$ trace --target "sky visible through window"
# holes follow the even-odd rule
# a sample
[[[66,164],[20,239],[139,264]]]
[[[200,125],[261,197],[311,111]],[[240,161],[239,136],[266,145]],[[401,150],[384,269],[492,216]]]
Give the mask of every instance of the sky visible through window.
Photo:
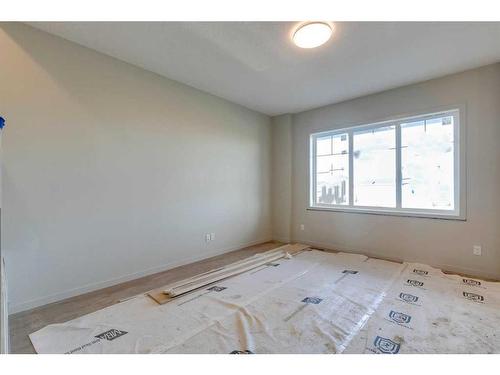
[[[354,152],[353,156],[354,186],[354,205],[359,206],[396,207],[396,156],[395,149],[396,145],[395,130],[395,126],[391,126],[360,132],[354,132]]]
[[[315,202],[322,205],[395,208],[399,205],[396,198],[400,188],[400,208],[411,209],[454,210],[455,188],[454,141],[454,116],[443,115],[421,120],[408,120],[386,126],[342,132],[315,137]],[[397,186],[397,152],[401,152],[401,185]],[[350,143],[349,136],[352,136],[352,163],[353,170],[349,172]],[[401,150],[396,150],[396,139],[399,130],[401,138]],[[350,178],[352,178],[352,197],[350,197]]]
[[[443,117],[424,121],[420,121],[401,124],[402,166],[402,208],[436,209],[454,210],[454,152],[453,117]]]

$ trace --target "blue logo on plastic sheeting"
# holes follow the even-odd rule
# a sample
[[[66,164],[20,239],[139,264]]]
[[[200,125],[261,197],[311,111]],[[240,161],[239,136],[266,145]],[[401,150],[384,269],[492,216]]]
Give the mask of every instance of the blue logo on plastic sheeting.
[[[315,297],[307,297],[300,301],[305,303],[312,304],[319,304],[322,300],[321,298]]]
[[[484,300],[484,296],[477,294],[473,293],[463,292],[463,296],[467,299],[476,302],[483,302]]]
[[[422,276],[427,275],[428,275],[428,271],[416,269],[414,269],[413,272],[414,273]]]
[[[400,293],[399,298],[406,302],[414,303],[418,301],[419,297],[410,294],[404,293]]]
[[[400,312],[393,311],[391,310],[389,314],[389,316],[394,322],[402,324],[405,323],[409,323],[411,320],[411,316],[408,315]]]
[[[396,354],[399,352],[400,348],[400,344],[393,341],[387,338],[377,336],[374,341],[374,345],[381,353],[386,354]]]
[[[408,286],[409,285],[415,286],[417,287],[421,287],[425,284],[424,283],[417,280],[409,279],[407,281]]]
[[[220,292],[228,288],[225,287],[213,286],[207,289],[207,290],[211,291]]]
[[[463,278],[462,280],[464,284],[472,286],[480,286],[481,284],[481,282],[473,279],[469,279]]]

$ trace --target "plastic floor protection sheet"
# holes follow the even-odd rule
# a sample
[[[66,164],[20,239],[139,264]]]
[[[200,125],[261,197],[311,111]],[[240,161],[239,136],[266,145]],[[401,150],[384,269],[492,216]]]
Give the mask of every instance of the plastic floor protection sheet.
[[[142,295],[62,324],[50,325],[29,335],[37,353],[354,353],[483,353],[500,351],[500,340],[495,330],[500,320],[500,284],[444,274],[439,270],[424,265],[383,261],[356,254],[330,253],[313,250],[300,253],[291,259],[281,259],[241,275],[217,283],[177,298],[166,304],[159,305],[147,296]]]

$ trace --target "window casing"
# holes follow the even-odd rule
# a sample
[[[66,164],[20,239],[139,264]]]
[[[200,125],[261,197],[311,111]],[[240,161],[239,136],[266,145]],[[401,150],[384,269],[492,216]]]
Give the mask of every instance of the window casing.
[[[462,138],[460,122],[460,110],[455,109],[403,118],[311,134],[310,141],[310,209],[426,217],[456,219],[465,219],[465,183],[463,166],[465,162],[461,148]]]

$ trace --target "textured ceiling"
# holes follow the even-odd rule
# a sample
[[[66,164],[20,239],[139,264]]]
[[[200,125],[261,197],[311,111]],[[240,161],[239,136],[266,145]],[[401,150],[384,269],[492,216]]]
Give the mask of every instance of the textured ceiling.
[[[30,25],[148,70],[269,115],[298,112],[328,104],[500,61],[500,23],[441,23],[357,22],[335,23],[336,31],[333,38],[326,44],[316,49],[304,50],[291,44],[290,35],[296,23],[286,22],[102,22],[43,22]]]

